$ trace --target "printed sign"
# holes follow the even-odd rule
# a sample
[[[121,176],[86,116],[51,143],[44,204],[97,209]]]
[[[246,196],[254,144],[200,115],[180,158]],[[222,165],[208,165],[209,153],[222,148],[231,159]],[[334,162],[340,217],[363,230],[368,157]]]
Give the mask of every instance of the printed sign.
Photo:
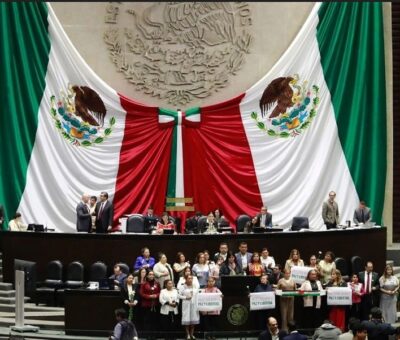
[[[197,307],[199,311],[209,312],[216,311],[221,311],[222,309],[222,298],[220,293],[199,293],[197,296]]]
[[[352,305],[352,293],[351,288],[345,287],[328,287],[327,290],[327,305]]]
[[[301,284],[306,280],[308,273],[312,268],[308,267],[300,266],[293,266],[291,269],[291,277],[296,284]]]
[[[275,307],[275,293],[273,292],[260,292],[256,293],[250,293],[250,310],[257,310],[274,309]]]

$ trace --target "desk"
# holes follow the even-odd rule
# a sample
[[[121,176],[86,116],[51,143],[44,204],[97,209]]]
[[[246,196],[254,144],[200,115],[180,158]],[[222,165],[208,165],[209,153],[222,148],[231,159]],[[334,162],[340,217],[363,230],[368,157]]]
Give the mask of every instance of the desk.
[[[258,234],[223,234],[207,235],[203,234],[181,235],[171,235],[103,234],[31,232],[14,232],[4,231],[0,232],[0,244],[2,248],[3,268],[3,276],[4,282],[14,282],[13,266],[15,258],[37,262],[37,278],[39,282],[45,278],[47,262],[58,258],[66,267],[72,261],[79,260],[84,264],[87,275],[89,265],[101,259],[108,265],[110,276],[114,263],[121,261],[127,263],[131,268],[142,247],[148,246],[152,255],[156,257],[158,251],[162,251],[168,256],[168,262],[172,264],[175,260],[177,251],[182,251],[188,260],[193,263],[198,252],[208,248],[211,256],[218,251],[220,242],[226,242],[232,251],[237,252],[240,241],[247,241],[249,251],[260,251],[267,246],[271,256],[275,257],[276,263],[284,264],[289,255],[291,249],[298,248],[306,264],[310,256],[320,251],[332,250],[335,254],[348,260],[354,255],[358,255],[364,260],[370,259],[374,264],[374,270],[380,273],[384,269],[386,258],[386,228],[354,229],[352,230],[310,231],[298,232],[277,232]],[[88,281],[86,274],[84,279]]]

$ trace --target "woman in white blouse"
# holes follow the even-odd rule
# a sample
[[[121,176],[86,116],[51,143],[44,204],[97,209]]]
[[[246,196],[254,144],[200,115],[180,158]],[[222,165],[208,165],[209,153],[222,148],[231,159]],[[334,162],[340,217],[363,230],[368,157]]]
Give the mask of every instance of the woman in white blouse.
[[[9,230],[12,231],[26,231],[27,229],[27,225],[23,224],[22,221],[21,213],[17,212],[16,213],[13,219],[9,222]]]
[[[159,257],[159,262],[154,265],[153,270],[155,275],[155,279],[159,284],[161,288],[164,287],[164,282],[167,280],[174,280],[174,276],[173,271],[171,267],[167,262],[167,258],[165,254],[160,252]]]
[[[174,331],[178,312],[178,305],[179,301],[178,292],[174,285],[172,280],[168,279],[164,281],[164,289],[161,290],[160,294],[159,299],[161,306],[160,310],[161,318],[161,325],[163,331],[167,332],[165,339],[173,339],[168,333]]]

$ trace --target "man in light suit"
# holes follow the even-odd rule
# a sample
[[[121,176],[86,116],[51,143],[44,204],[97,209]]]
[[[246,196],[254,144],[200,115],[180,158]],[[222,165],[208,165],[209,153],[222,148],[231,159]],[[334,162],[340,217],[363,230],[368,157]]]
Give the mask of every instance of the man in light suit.
[[[96,217],[96,233],[106,233],[112,231],[113,218],[114,212],[112,203],[108,199],[108,192],[101,192],[100,197],[100,201],[96,205],[95,213]]]
[[[89,195],[87,194],[83,194],[81,198],[81,200],[78,204],[76,208],[77,218],[76,227],[78,232],[90,232],[91,228],[91,218],[90,209],[88,205],[89,199]]]
[[[371,211],[369,207],[367,207],[365,201],[360,201],[359,208],[355,209],[354,213],[353,220],[355,224],[366,223],[370,221],[371,221],[372,217]]]
[[[256,215],[256,220],[255,227],[272,228],[272,214],[269,213],[266,206],[262,206],[261,209],[260,213]]]
[[[235,255],[239,268],[240,266],[241,271],[246,272],[248,267],[248,264],[251,263],[251,259],[253,254],[247,251],[248,249],[247,243],[245,242],[241,242],[239,246],[239,253],[238,251]]]
[[[322,217],[327,229],[332,229],[336,228],[339,223],[339,212],[338,205],[335,201],[336,194],[333,190],[329,194],[329,199],[325,202],[323,203],[322,212]]]
[[[362,320],[368,320],[370,311],[373,306],[378,306],[379,282],[379,277],[378,273],[373,271],[373,264],[371,261],[367,261],[364,271],[358,273],[359,282],[363,284],[365,294],[362,297],[361,304],[361,308]]]

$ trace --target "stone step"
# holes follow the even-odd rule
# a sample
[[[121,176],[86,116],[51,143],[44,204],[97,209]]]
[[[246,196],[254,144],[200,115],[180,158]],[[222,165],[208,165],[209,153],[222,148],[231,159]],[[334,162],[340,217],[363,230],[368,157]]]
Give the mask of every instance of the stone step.
[[[15,290],[7,290],[5,291],[0,291],[0,297],[15,297],[15,292],[16,294]]]
[[[35,306],[37,305],[33,303],[25,303],[25,309],[24,307],[25,312],[60,312],[64,313],[64,308],[60,307]],[[15,304],[0,304],[0,312],[15,312]]]
[[[57,321],[64,321],[64,313],[63,311],[59,312],[58,311],[54,312],[45,311],[41,312],[35,311],[31,311],[29,312],[24,312],[24,317],[30,319],[42,320]],[[0,319],[1,317],[8,318],[15,318],[15,312],[0,312]]]
[[[50,329],[54,330],[56,329],[63,330],[64,328],[64,321],[57,321],[41,320],[33,319],[29,318],[29,319],[25,318],[24,323],[26,325],[31,325],[40,327],[42,329]],[[15,318],[13,317],[8,318],[6,317],[0,317],[0,325],[1,327],[5,327],[15,325]]]
[[[1,282],[0,285],[0,291],[8,290],[12,290],[14,289],[13,284],[9,283]]]
[[[15,297],[0,297],[0,304],[15,304]],[[24,297],[24,301],[27,302],[31,299],[28,297]]]
[[[3,340],[16,339],[14,340],[20,339],[19,340],[23,339],[52,340],[103,340],[106,338],[104,337],[81,336],[65,335],[65,331],[40,329],[40,331],[36,333],[31,332],[21,333],[11,331],[9,327],[0,327],[0,339]],[[252,340],[251,338],[247,338],[248,340]],[[229,340],[235,340],[234,338]]]

